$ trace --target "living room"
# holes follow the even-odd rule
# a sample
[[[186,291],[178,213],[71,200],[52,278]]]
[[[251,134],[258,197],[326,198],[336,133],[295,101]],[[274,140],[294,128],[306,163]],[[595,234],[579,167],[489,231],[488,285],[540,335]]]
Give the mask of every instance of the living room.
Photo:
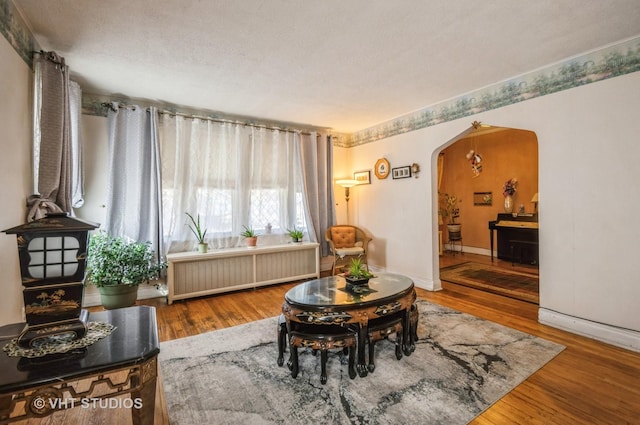
[[[346,137],[333,147],[333,178],[351,178],[356,171],[371,170],[380,158],[386,158],[393,168],[419,163],[421,173],[406,179],[379,179],[371,173],[371,184],[352,188],[347,211],[343,188],[334,185],[337,222],[355,224],[374,235],[369,260],[375,270],[400,273],[410,277],[421,290],[443,292],[439,269],[437,161],[440,152],[466,136],[472,122],[533,132],[537,138],[540,239],[540,305],[534,312],[538,322],[634,351],[640,351],[640,318],[636,313],[640,290],[636,282],[634,243],[640,231],[635,216],[636,204],[631,187],[640,175],[635,163],[640,153],[636,140],[640,127],[635,111],[640,110],[640,74],[637,70],[489,109],[422,126],[416,123],[415,116],[455,105],[456,100],[481,97],[479,86],[461,87],[447,103],[426,101],[359,128],[334,127]],[[0,108],[3,119],[3,151],[0,166],[5,172],[5,183],[0,198],[5,208],[1,218],[2,230],[24,222],[26,197],[33,192],[31,157],[32,119],[31,105],[32,75],[28,62],[9,40],[21,37],[3,32],[0,48],[3,99]],[[107,145],[107,118],[85,114],[81,117],[88,158],[85,166],[94,181],[88,181],[85,205],[77,211],[79,217],[103,223],[106,163],[99,161]],[[614,53],[638,52],[638,33],[629,33],[612,40],[591,40],[590,48],[574,51],[518,74],[513,74],[481,86],[489,92],[497,91],[513,78],[532,79],[547,65],[549,74],[573,61],[587,63],[595,57],[598,63]],[[14,238],[0,237],[0,266],[6,273],[5,295],[0,303],[0,324],[22,321],[20,280]],[[638,7],[631,2],[602,14],[612,14],[611,27],[619,20],[638,24]],[[486,186],[496,197],[493,205],[497,205],[504,180],[519,176],[510,174]],[[12,1],[4,1],[3,10],[14,10]],[[474,201],[465,193],[464,204],[471,205]],[[552,50],[556,43],[549,41],[544,47]],[[145,97],[160,98],[159,90]],[[291,116],[281,116],[281,121],[291,121]]]

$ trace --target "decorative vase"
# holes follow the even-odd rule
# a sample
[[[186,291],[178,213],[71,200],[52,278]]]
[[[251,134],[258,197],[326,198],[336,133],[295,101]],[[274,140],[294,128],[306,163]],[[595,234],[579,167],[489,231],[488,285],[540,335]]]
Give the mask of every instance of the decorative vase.
[[[506,213],[513,213],[514,203],[512,196],[510,195],[506,195],[505,197],[504,204],[504,208]]]

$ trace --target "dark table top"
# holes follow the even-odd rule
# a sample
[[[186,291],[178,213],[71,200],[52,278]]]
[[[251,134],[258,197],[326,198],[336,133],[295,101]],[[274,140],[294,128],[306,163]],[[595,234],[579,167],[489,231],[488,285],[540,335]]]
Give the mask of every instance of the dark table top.
[[[349,289],[343,276],[333,276],[307,281],[294,287],[285,294],[285,299],[290,305],[307,308],[328,309],[362,307],[374,304],[380,304],[389,299],[395,299],[412,291],[414,286],[411,279],[402,275],[387,273],[380,273],[375,277],[369,280],[368,288],[356,289]]]
[[[0,393],[6,393],[63,380],[81,379],[84,375],[89,375],[121,367],[132,366],[148,360],[159,353],[159,343],[155,308],[146,305],[91,313],[88,320],[110,323],[116,327],[110,335],[85,348],[62,354],[52,355],[32,359],[8,356],[6,352],[0,350]],[[4,346],[21,331],[24,325],[13,324],[0,327],[0,348]]]

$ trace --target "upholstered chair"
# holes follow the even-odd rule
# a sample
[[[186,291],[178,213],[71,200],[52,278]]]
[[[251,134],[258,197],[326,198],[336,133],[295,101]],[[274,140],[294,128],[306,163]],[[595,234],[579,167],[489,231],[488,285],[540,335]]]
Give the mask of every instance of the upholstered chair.
[[[350,264],[351,259],[356,258],[360,258],[364,264],[366,264],[368,270],[368,263],[367,259],[368,245],[372,238],[367,235],[363,230],[355,226],[347,225],[336,225],[328,228],[325,233],[325,239],[329,244],[331,253],[333,257],[332,274],[336,275],[336,271]]]

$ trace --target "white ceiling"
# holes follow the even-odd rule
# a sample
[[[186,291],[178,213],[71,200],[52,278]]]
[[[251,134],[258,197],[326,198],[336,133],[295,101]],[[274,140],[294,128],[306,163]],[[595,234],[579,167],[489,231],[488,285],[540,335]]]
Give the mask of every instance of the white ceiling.
[[[476,89],[640,34],[640,0],[485,0],[325,0],[321,1],[263,0],[14,0],[42,48],[62,54],[85,93],[117,94],[213,111],[331,128],[340,132],[353,132]]]

